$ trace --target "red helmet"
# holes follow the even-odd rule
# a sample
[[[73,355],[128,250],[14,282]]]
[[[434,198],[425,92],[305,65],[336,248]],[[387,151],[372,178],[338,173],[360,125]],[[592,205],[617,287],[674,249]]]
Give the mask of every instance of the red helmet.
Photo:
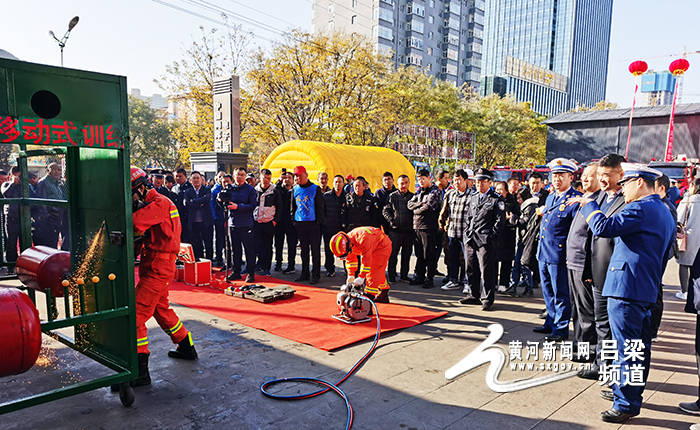
[[[349,236],[344,232],[339,232],[330,239],[329,246],[334,255],[342,259],[347,257],[350,253],[352,249]]]
[[[146,173],[141,169],[137,167],[131,166],[131,185],[132,191],[136,189],[139,185],[143,185],[148,186],[148,178]]]

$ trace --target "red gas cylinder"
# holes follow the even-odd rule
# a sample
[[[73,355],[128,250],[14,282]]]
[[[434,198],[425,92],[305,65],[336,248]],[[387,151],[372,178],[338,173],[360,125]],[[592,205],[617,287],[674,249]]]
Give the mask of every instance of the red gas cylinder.
[[[23,373],[32,367],[38,358],[41,346],[41,327],[38,311],[27,295],[14,288],[0,288],[0,340],[0,377]]]
[[[70,253],[68,252],[44,246],[34,246],[23,251],[17,259],[15,269],[19,279],[26,287],[42,291],[51,289],[51,294],[55,297],[63,297],[63,287],[61,283],[65,276],[70,270]]]

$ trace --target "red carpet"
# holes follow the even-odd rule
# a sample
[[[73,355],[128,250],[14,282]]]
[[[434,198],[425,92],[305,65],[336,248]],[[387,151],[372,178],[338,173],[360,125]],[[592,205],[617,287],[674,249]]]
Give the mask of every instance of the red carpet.
[[[199,287],[189,286],[181,282],[174,282],[170,288],[170,301],[220,317],[227,320],[265,331],[298,342],[308,344],[323,350],[330,351],[374,336],[376,332],[376,320],[361,324],[349,325],[333,319],[331,315],[337,313],[336,297],[337,291],[323,289],[287,282],[269,276],[256,276],[257,283],[268,286],[291,285],[296,291],[293,298],[268,304],[264,304],[246,299],[230,297],[214,287]],[[447,312],[433,312],[416,307],[394,304],[377,304],[381,318],[382,333],[414,326],[447,314]],[[215,282],[216,287],[224,287]]]

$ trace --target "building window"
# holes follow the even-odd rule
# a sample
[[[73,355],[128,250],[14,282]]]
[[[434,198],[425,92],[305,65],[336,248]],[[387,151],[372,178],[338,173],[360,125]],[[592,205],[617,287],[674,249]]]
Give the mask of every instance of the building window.
[[[393,11],[387,9],[379,8],[379,18],[388,22],[393,23]]]
[[[432,56],[433,54],[433,48],[429,47],[428,49],[427,47],[427,54],[428,56]]]
[[[352,15],[351,18],[351,24],[356,24],[357,16],[358,15]]]
[[[334,13],[334,5],[332,4],[331,3],[328,7],[328,11],[329,15],[333,15]]]
[[[328,24],[328,28],[329,32],[333,32],[334,30],[334,21],[329,21]]]
[[[384,39],[388,40],[393,41],[393,30],[389,28],[383,26],[379,26],[378,29],[378,36]]]
[[[352,6],[354,9],[357,5],[357,0],[352,0]]]
[[[427,69],[430,71],[432,71],[432,63],[429,63]]]
[[[435,23],[434,22],[434,18],[432,15],[428,17],[428,22],[431,24]]]
[[[409,37],[411,38],[406,39],[406,46],[418,49],[422,49],[423,47],[423,41],[419,38],[413,37]]]
[[[430,31],[428,33],[428,39],[432,39],[433,37],[433,33],[434,32]]]
[[[423,6],[411,3],[410,2],[407,6],[407,13],[412,14],[410,13],[423,17],[425,16],[425,9]]]
[[[419,21],[413,20],[408,23],[407,28],[409,30],[410,30],[423,34],[424,30],[424,23]]]

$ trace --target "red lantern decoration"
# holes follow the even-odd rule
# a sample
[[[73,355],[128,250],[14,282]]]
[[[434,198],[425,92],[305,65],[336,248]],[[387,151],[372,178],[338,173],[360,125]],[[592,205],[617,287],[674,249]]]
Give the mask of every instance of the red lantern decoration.
[[[689,66],[689,62],[685,58],[681,58],[674,61],[669,65],[669,71],[675,76],[679,76],[684,74],[688,70]]]
[[[630,73],[635,77],[640,75],[644,73],[648,70],[648,66],[646,62],[639,60],[631,63],[628,68]]]

